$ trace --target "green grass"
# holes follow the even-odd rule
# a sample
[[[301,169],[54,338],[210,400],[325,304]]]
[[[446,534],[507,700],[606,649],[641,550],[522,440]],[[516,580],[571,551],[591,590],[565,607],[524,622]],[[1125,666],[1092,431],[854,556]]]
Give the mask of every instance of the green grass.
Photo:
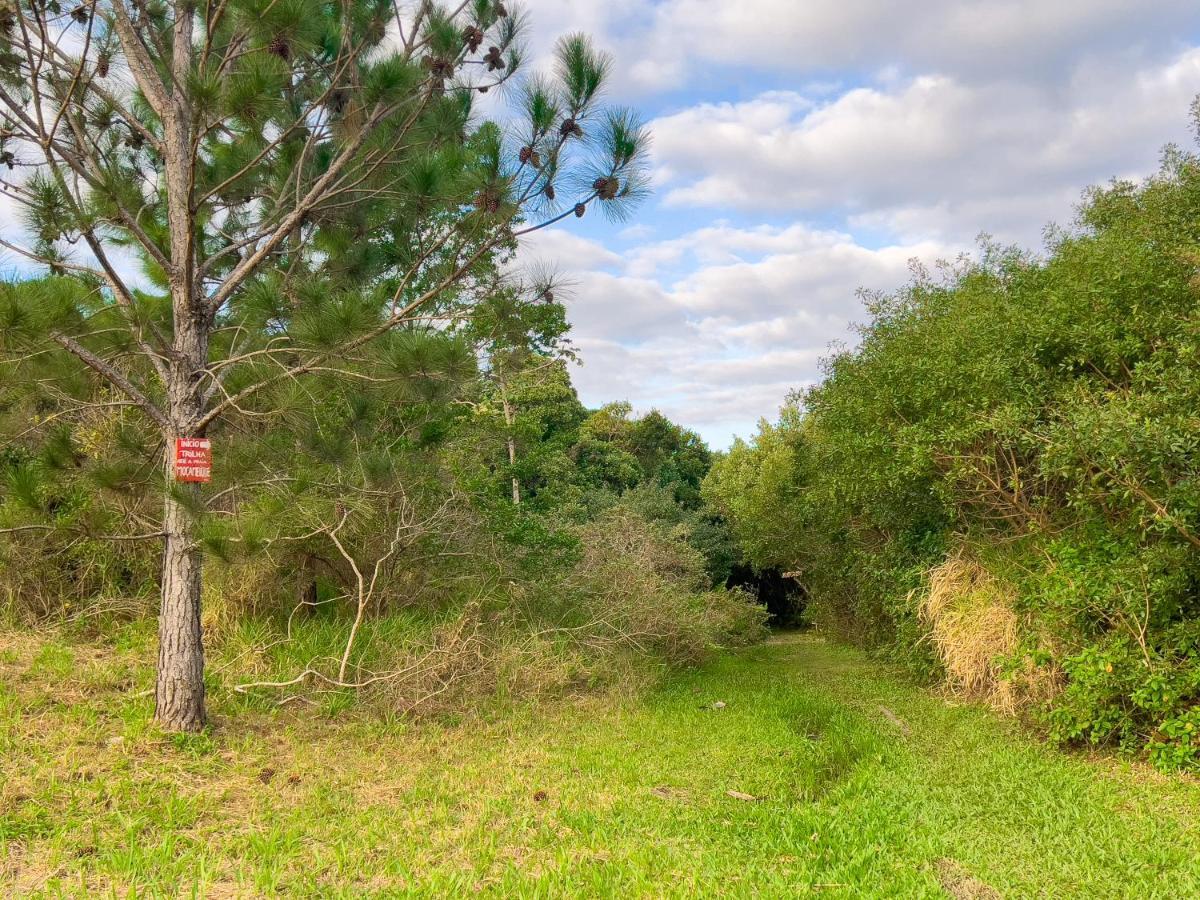
[[[662,897],[666,896],[979,897],[1037,897],[1179,897],[1200,895],[1200,783],[1153,774],[1141,766],[1058,754],[980,709],[946,704],[856,653],[807,636],[791,636],[678,678],[649,694],[559,702],[458,725],[387,723],[350,714],[333,720],[312,712],[259,712],[215,692],[217,726],[209,736],[168,739],[149,725],[147,649],[138,642],[116,649],[3,635],[0,649],[0,896],[341,896]]]

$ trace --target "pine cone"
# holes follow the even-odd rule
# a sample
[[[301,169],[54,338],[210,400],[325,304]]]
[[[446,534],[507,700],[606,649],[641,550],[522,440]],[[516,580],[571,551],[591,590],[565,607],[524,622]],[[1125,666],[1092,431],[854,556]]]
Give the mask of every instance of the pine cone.
[[[506,18],[509,14],[506,8],[502,2],[495,2],[494,11],[498,18]]]
[[[531,159],[533,155],[533,150],[529,146],[525,146],[520,149],[518,156],[519,160],[522,164],[528,163]]]
[[[500,197],[498,191],[490,187],[476,194],[474,202],[477,209],[491,213],[497,212],[500,204]]]
[[[620,187],[619,179],[615,177],[609,177],[607,178],[599,178],[593,184],[593,188],[601,199],[608,200],[614,199],[618,194]]]
[[[544,188],[543,192],[547,199],[552,202],[555,200],[556,194],[553,184],[547,183]]]
[[[577,218],[582,218],[586,211],[586,205],[583,203],[577,203],[574,208],[574,213]]]
[[[560,127],[560,135],[564,138],[573,136],[579,138],[583,137],[583,130],[573,117],[569,117],[563,121]]]
[[[268,52],[286,61],[289,60],[291,52],[289,43],[285,37],[278,35],[269,42],[266,48]]]
[[[96,77],[103,79],[107,77],[109,73],[110,63],[110,59],[108,53],[102,53],[98,56],[95,71]]]
[[[454,65],[452,61],[439,57],[427,57],[425,63],[433,76],[438,79],[444,79],[453,75],[454,69]]]
[[[504,69],[506,64],[498,47],[492,45],[483,58],[489,72]]]
[[[5,150],[5,151],[0,152],[0,164],[6,165],[9,170],[13,169],[16,161],[14,154],[10,151]]]
[[[483,31],[477,27],[473,26],[469,26],[464,30],[463,37],[464,44],[468,49],[472,53],[476,52],[483,41],[485,36]]]
[[[86,6],[80,5],[73,10],[70,14],[71,18],[77,23],[82,24],[86,24],[90,17],[90,12]]]

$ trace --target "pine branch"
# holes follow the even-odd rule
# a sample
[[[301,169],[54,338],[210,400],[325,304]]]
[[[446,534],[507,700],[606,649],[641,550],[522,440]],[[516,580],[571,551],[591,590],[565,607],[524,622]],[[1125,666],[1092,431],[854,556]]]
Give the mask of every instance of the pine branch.
[[[380,325],[337,347],[320,353],[307,362],[291,367],[276,375],[246,387],[215,405],[192,426],[199,432],[230,408],[235,408],[240,401],[270,385],[285,379],[309,374],[331,357],[341,356],[372,341],[396,327],[415,311],[440,294],[457,281],[488,252],[495,248],[498,239],[483,243],[470,257],[440,282],[383,321]]]
[[[135,401],[141,409],[165,431],[171,431],[171,424],[166,414],[118,370],[108,362],[102,359],[72,338],[60,332],[56,331],[51,333],[50,337],[100,375]]]
[[[560,214],[538,224],[513,232],[514,237],[518,237],[524,235],[537,231],[561,221],[571,215],[579,215],[578,210],[580,206],[585,206],[599,195],[594,191],[591,196],[569,208]]]
[[[41,122],[41,105],[35,83],[35,102],[27,105],[14,98],[4,87],[0,85],[0,99],[8,109],[11,116],[22,123],[28,131],[32,142],[41,146],[49,168],[64,191],[70,195],[66,181],[61,177],[60,160],[80,179],[90,187],[98,190],[100,186],[86,164],[69,147],[46,132]],[[167,271],[171,270],[170,260],[140,226],[134,214],[118,203],[117,209],[121,226],[128,230],[160,267]],[[36,119],[28,113],[30,106]]]
[[[234,267],[208,301],[208,311],[210,315],[215,314],[270,253],[278,247],[316,204],[325,198],[328,190],[378,126],[401,104],[378,107],[356,136],[342,150],[303,198],[295,204],[264,243],[251,254]]]
[[[154,63],[128,15],[124,0],[116,0],[110,4],[113,11],[113,26],[122,46],[124,56],[137,85],[159,118],[165,122],[168,113],[169,99],[165,87],[159,78]]]

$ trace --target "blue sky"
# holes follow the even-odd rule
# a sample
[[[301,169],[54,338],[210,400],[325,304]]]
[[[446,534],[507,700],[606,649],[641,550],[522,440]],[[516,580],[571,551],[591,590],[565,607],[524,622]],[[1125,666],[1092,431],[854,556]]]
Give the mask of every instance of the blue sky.
[[[1116,177],[1138,178],[1155,171],[1164,143],[1193,144],[1188,107],[1200,88],[1200,7],[1191,0],[926,0],[903,3],[884,0],[529,0],[531,59],[543,60],[559,33],[586,30],[617,59],[609,100],[637,108],[652,125],[655,192],[631,223],[617,227],[592,218],[531,237],[524,257],[552,262],[574,284],[568,306],[583,364],[573,374],[586,404],[626,398],[642,411],[655,406],[720,448],[774,414],[790,389],[813,383],[831,342],[852,342],[851,323],[863,319],[857,288],[890,289],[905,283],[913,258],[929,265],[973,250],[981,233],[1036,249],[1047,222],[1069,223],[1084,187]]]
[[[976,249],[979,234],[1037,249],[1047,222],[1069,225],[1084,188],[1114,178],[1141,178],[1155,170],[1164,144],[1194,145],[1188,107],[1200,90],[1200,3],[1186,0],[526,0],[530,68],[548,65],[555,39],[568,32],[585,31],[616,60],[607,100],[638,109],[651,127],[654,194],[627,225],[612,225],[593,215],[526,238],[522,260],[555,268],[569,283],[568,310],[582,362],[572,376],[589,406],[626,398],[641,412],[656,407],[721,448],[774,415],[790,391],[817,381],[830,345],[853,343],[852,324],[864,317],[857,290],[892,290],[907,281],[913,259],[928,267]],[[13,207],[0,198],[0,220],[15,227]],[[0,254],[0,266],[22,268],[13,254]]]

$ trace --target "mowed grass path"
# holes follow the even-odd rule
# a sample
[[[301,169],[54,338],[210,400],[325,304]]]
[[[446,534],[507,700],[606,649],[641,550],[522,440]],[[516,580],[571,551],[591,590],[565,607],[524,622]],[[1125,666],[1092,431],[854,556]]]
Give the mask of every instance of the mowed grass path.
[[[484,722],[411,725],[235,708],[217,695],[218,727],[210,737],[169,741],[147,725],[145,654],[8,638],[0,650],[0,896],[239,896],[766,897],[1200,897],[1200,784],[1108,760],[1092,761],[1053,752],[977,708],[949,705],[853,652],[808,636],[789,636],[670,682],[647,696],[557,703]]]

